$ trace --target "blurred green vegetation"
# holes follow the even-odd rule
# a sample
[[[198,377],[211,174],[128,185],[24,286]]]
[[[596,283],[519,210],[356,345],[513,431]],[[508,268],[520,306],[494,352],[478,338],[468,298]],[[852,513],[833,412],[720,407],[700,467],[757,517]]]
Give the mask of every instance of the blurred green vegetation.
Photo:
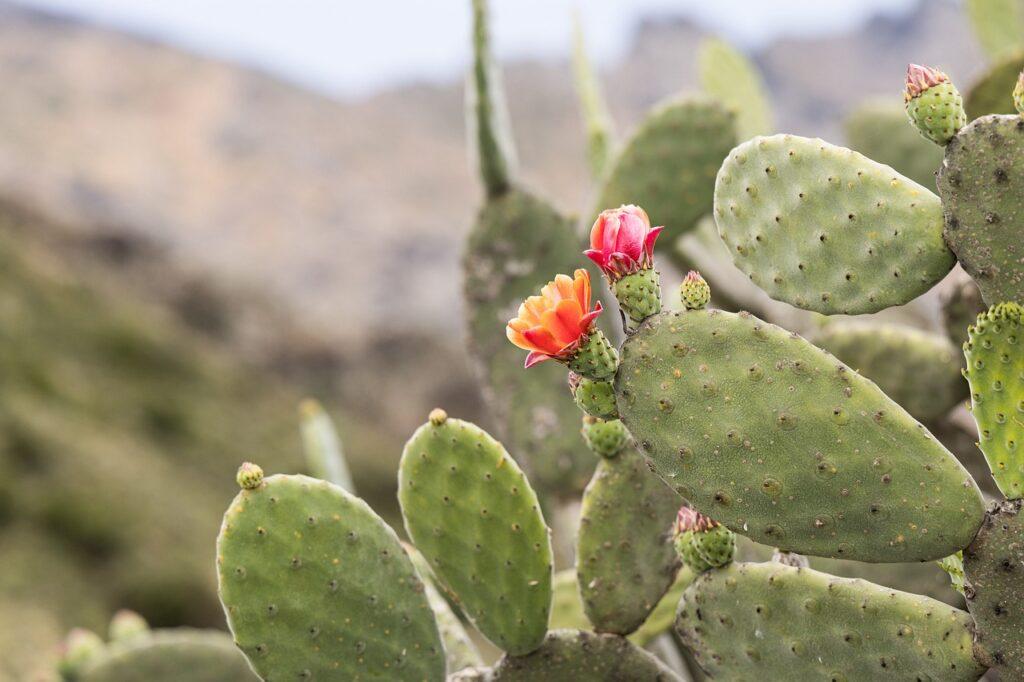
[[[102,629],[112,612],[121,606],[139,611],[156,626],[189,625],[223,627],[224,621],[216,596],[214,542],[223,512],[235,493],[234,470],[245,459],[257,461],[269,472],[303,471],[296,405],[303,393],[267,370],[242,362],[234,351],[190,329],[169,311],[133,295],[132,286],[104,276],[93,282],[87,270],[41,240],[48,226],[0,211],[0,620],[0,679],[25,675],[26,659],[50,659],[57,639],[71,625]],[[382,451],[396,458],[399,446],[341,414],[349,452],[378,460]],[[379,496],[389,486],[368,484],[368,493]],[[45,641],[26,641],[19,633]]]

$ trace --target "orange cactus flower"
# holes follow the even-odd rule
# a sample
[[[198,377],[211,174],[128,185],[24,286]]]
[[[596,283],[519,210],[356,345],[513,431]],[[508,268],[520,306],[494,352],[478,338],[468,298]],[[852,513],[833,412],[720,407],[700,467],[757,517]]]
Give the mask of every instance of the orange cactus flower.
[[[583,342],[587,339],[602,308],[599,301],[591,310],[591,285],[588,272],[584,269],[577,269],[572,278],[562,273],[542,288],[540,295],[529,297],[519,308],[517,317],[509,321],[506,330],[508,339],[519,348],[530,351],[524,366],[529,367],[549,359],[568,361]]]

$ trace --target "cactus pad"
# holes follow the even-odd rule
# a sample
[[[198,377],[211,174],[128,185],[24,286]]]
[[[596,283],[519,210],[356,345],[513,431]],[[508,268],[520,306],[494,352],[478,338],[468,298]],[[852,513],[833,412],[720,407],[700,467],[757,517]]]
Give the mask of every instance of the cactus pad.
[[[844,121],[844,130],[849,147],[869,158],[889,166],[924,187],[933,188],[935,184],[935,173],[943,157],[942,149],[926,140],[912,127],[907,124],[907,115],[901,106],[887,100],[866,102],[855,109]]]
[[[998,58],[1023,47],[1022,36],[1024,32],[1024,5],[1018,0],[965,0],[965,8],[979,42],[989,56]]]
[[[440,680],[445,674],[444,654],[434,617],[425,595],[423,585],[394,532],[361,500],[332,484],[303,476],[272,475],[257,488],[242,490],[226,512],[217,544],[220,595],[235,641],[264,679],[377,679]]]
[[[615,385],[621,418],[660,475],[700,511],[756,541],[799,553],[880,562],[939,559],[967,545],[981,523],[984,511],[977,485],[948,451],[874,384],[802,338],[745,313],[700,310],[661,314],[650,319],[625,343]]]
[[[698,62],[701,85],[705,92],[719,100],[736,115],[736,126],[739,137],[744,140],[757,135],[770,134],[774,128],[772,112],[765,87],[755,65],[750,60],[727,43],[718,39],[707,39],[700,45],[698,56]]]
[[[481,371],[486,402],[499,427],[498,434],[525,466],[534,485],[541,489],[569,495],[583,490],[596,464],[577,436],[578,412],[565,397],[565,369],[551,362],[523,371],[523,352],[508,343],[504,326],[519,304],[543,285],[552,273],[573,271],[579,262],[581,242],[571,222],[557,213],[549,204],[524,192],[513,190],[486,203],[471,233],[464,260],[464,292],[467,300],[471,355]]]
[[[1021,640],[1021,634],[1024,630],[1024,585],[1021,580],[1024,569],[1024,518],[1021,514],[1022,501],[1018,500],[994,504],[976,538],[964,551],[963,562],[968,610],[974,618],[977,628],[976,655],[981,662],[994,668],[1000,673],[1000,680],[1024,679],[1024,645]]]
[[[1012,114],[1016,113],[1012,94],[1019,74],[1024,67],[1024,51],[1017,51],[1004,57],[995,63],[974,83],[965,96],[965,107],[969,121],[990,114]]]
[[[399,499],[407,532],[432,569],[440,584],[454,597],[479,631],[503,650],[518,654],[527,653],[540,645],[547,628],[552,588],[552,554],[549,535],[535,494],[525,476],[501,444],[473,424],[456,419],[434,419],[420,427],[404,447],[399,472]]]
[[[827,314],[872,312],[907,302],[928,290],[952,268],[955,259],[942,240],[942,213],[938,196],[891,169],[850,150],[818,140],[789,135],[755,138],[735,148],[721,166],[715,188],[714,214],[719,233],[731,253],[735,264],[771,297],[805,309]]]
[[[667,103],[655,109],[626,144],[612,164],[607,181],[601,192],[595,212],[624,204],[632,204],[644,207],[654,224],[664,225],[666,234],[661,239],[670,243],[694,226],[699,218],[711,209],[715,174],[722,159],[736,143],[734,116],[716,101],[700,98],[686,98]]]
[[[454,612],[448,602],[435,586],[433,573],[420,553],[413,546],[405,545],[406,552],[413,563],[424,585],[426,596],[434,614],[445,652],[448,671],[458,671],[465,668],[482,666],[483,662],[477,649],[458,616]]]
[[[540,648],[526,656],[505,656],[495,665],[490,678],[492,682],[564,682],[568,680],[585,680],[589,682],[619,682],[623,680],[634,682],[676,682],[680,679],[652,655],[637,647],[621,636],[572,630],[556,630],[549,633]]]
[[[830,325],[812,338],[815,344],[834,355],[848,366],[874,382],[891,398],[917,419],[927,422],[945,414],[968,396],[968,387],[961,374],[960,351],[945,337],[903,326],[878,323],[841,323]]]
[[[1024,144],[1024,116],[991,115],[977,119],[964,128],[947,147],[944,161],[938,175],[938,187],[945,215],[945,239],[965,269],[977,282],[988,305],[1009,301],[1024,303],[1024,243],[1019,239],[1024,227]]]
[[[703,669],[712,677],[738,682],[771,679],[818,680],[977,680],[985,670],[972,659],[972,621],[967,613],[930,598],[888,589],[861,580],[840,578],[805,568],[796,568],[777,563],[738,563],[702,574],[687,590],[680,604],[676,630]]]
[[[979,316],[975,325],[969,327],[969,339],[964,348],[967,365],[964,374],[970,384],[973,414],[979,430],[979,446],[984,454],[997,486],[1008,499],[1024,498],[1024,353],[1021,349],[1021,342],[1024,335],[1024,310],[1018,304],[998,304]]]
[[[682,502],[679,496],[649,469],[644,457],[631,447],[622,450],[616,458],[602,460],[583,496],[576,554],[577,574],[585,612],[596,631],[629,634],[641,625],[673,582],[680,565],[672,545],[671,531],[677,510]]]
[[[182,628],[158,631],[120,643],[112,644],[101,658],[85,669],[77,679],[81,682],[180,682],[187,670],[187,679],[191,682],[257,682],[257,678],[245,658],[227,635],[218,631],[205,631]]]

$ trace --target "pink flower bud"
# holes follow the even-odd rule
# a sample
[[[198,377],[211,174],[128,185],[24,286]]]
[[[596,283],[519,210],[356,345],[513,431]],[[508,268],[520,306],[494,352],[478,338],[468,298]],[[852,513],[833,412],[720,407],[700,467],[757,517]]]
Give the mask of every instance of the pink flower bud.
[[[591,248],[584,252],[602,271],[609,280],[613,282],[627,275],[653,267],[653,247],[662,227],[651,227],[650,221],[645,211],[639,207],[631,205],[625,205],[615,209],[605,210],[599,215],[592,228],[590,236]]]

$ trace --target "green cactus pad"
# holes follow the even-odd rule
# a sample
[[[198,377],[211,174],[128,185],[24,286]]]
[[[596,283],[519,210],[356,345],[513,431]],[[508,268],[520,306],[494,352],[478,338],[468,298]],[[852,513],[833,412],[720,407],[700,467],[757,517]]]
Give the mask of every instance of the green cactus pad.
[[[594,213],[624,204],[634,204],[644,207],[654,224],[666,227],[661,242],[671,244],[682,234],[692,228],[700,217],[711,210],[715,175],[722,159],[736,143],[734,116],[722,105],[712,100],[700,98],[686,98],[667,103],[655,109],[626,144],[613,162]]]
[[[1024,146],[1024,116],[991,115],[977,119],[964,128],[946,148],[945,160],[938,173],[938,187],[945,216],[945,239],[965,269],[977,282],[988,305],[1009,301],[1024,303],[1024,245],[1019,237],[1024,230]]]
[[[485,637],[507,652],[523,654],[539,646],[546,632],[551,599],[552,553],[549,536],[536,496],[526,478],[501,444],[473,424],[452,418],[428,422],[417,430],[403,450],[399,473],[399,500],[408,534],[428,562],[436,577]]]
[[[422,583],[394,532],[360,499],[327,482],[301,476],[274,475],[265,479],[260,487],[241,491],[226,512],[217,544],[217,563],[220,595],[235,641],[264,679],[372,679],[443,680],[445,671],[444,651]]]
[[[111,645],[103,656],[85,669],[77,679],[81,682],[179,682],[187,677],[190,682],[257,682],[258,678],[229,636],[219,631],[182,629],[156,631],[148,635]]]
[[[673,582],[680,565],[672,544],[671,529],[682,499],[650,470],[643,456],[631,447],[625,449],[615,458],[602,460],[583,496],[576,552],[576,567],[585,613],[596,631],[628,635],[643,623]]]
[[[1021,575],[1024,570],[1024,518],[1021,514],[1022,501],[1018,500],[993,504],[976,538],[964,551],[963,562],[968,610],[974,618],[977,630],[975,649],[978,660],[996,669],[1004,680],[1024,679],[1024,643],[1021,638],[1024,627],[1024,583]]]
[[[1019,75],[1024,66],[1024,49],[1005,56],[990,67],[971,87],[967,92],[964,100],[966,112],[969,120],[973,120],[989,114],[1015,114],[1016,112],[1012,94]]]
[[[772,113],[766,90],[756,66],[745,56],[724,41],[717,39],[706,39],[700,46],[698,56],[700,79],[703,90],[720,101],[736,115],[736,125],[739,138],[745,139],[758,135],[772,134],[774,127]]]
[[[503,656],[495,666],[491,675],[492,682],[565,682],[569,680],[585,680],[589,682],[675,682],[680,679],[656,658],[618,635],[602,634],[573,630],[556,630],[549,633],[543,643],[537,650],[526,656]]]
[[[614,391],[611,382],[603,380],[597,381],[583,377],[579,377],[579,383],[571,388],[577,406],[585,413],[591,416],[602,419],[616,418],[617,414],[615,402]]]
[[[480,213],[470,236],[464,259],[464,290],[468,311],[471,356],[480,369],[486,402],[498,426],[498,435],[521,460],[538,489],[569,495],[583,491],[596,463],[577,435],[579,413],[566,398],[565,369],[551,361],[523,371],[525,352],[508,343],[504,327],[522,301],[534,294],[556,273],[573,271],[580,261],[581,242],[571,222],[557,213],[549,204],[522,191],[512,191],[488,202]]]
[[[962,97],[953,83],[947,81],[929,87],[906,102],[906,111],[910,121],[924,137],[939,145],[946,145],[967,122]]]
[[[829,325],[812,337],[816,345],[831,353],[848,366],[874,382],[891,398],[917,419],[926,422],[944,415],[968,396],[968,387],[961,374],[961,359],[959,350],[945,337],[903,326],[880,323],[840,323]]]
[[[698,575],[686,566],[682,566],[679,570],[675,581],[655,607],[641,626],[627,638],[638,646],[645,646],[660,635],[665,633],[671,629],[674,621],[678,604],[684,592]]]
[[[1002,493],[1009,499],[1024,498],[1024,353],[1020,346],[1024,330],[1024,310],[1018,304],[998,304],[979,316],[975,325],[969,327],[969,339],[963,349],[968,364],[963,373],[970,385],[973,414],[979,430],[979,446],[984,454],[995,481]]]
[[[895,591],[861,580],[841,578],[805,568],[796,568],[777,563],[738,563],[702,574],[687,590],[680,604],[675,629],[709,676],[737,682],[773,679],[814,680],[977,680],[985,671],[972,659],[972,621],[967,613],[927,597]]]
[[[908,302],[929,289],[951,269],[955,259],[942,240],[942,213],[938,197],[913,181],[853,151],[815,139],[786,135],[755,138],[734,149],[723,163],[716,182],[714,214],[719,233],[731,253],[735,264],[772,297],[804,309],[830,314],[868,313]]]
[[[890,167],[925,187],[933,188],[935,184],[935,174],[943,157],[943,150],[926,140],[912,127],[907,125],[907,115],[903,107],[889,100],[873,100],[859,106],[844,120],[844,130],[849,147],[867,157]]]
[[[622,359],[615,385],[620,416],[659,474],[700,511],[753,540],[798,553],[879,562],[905,562],[941,558],[967,545],[980,525],[984,507],[976,484],[948,451],[874,384],[798,336],[744,313],[699,310],[661,314],[650,319],[623,344]]]
[[[1024,5],[1018,0],[966,0],[965,4],[967,13],[979,42],[989,56],[999,58],[1024,46]]]

